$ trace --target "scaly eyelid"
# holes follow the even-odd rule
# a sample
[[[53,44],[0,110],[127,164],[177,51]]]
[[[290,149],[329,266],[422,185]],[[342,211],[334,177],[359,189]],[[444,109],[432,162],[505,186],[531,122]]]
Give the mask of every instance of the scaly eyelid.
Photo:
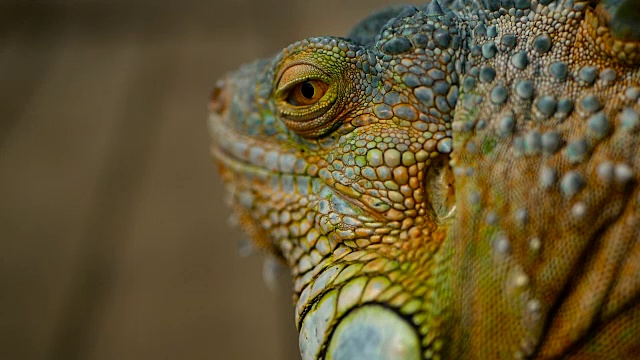
[[[317,66],[306,61],[297,61],[289,64],[278,73],[275,90],[275,98],[281,100],[286,97],[285,95],[295,86],[302,82],[312,80],[322,81],[330,85],[331,77],[325,72]],[[293,72],[297,67],[302,75],[298,76],[294,74],[291,76],[283,76],[289,72]]]
[[[309,52],[292,55],[283,61],[276,67],[271,98],[275,103],[279,119],[292,131],[305,138],[317,138],[332,130],[341,119],[338,115],[343,109],[343,102],[339,100],[340,95],[345,93],[344,88],[349,86],[345,83],[344,64],[334,59],[323,60],[322,55]],[[322,95],[312,102],[302,101],[298,104],[294,101],[289,101],[293,91],[299,91],[297,87],[306,81],[314,81],[323,84],[320,88]]]

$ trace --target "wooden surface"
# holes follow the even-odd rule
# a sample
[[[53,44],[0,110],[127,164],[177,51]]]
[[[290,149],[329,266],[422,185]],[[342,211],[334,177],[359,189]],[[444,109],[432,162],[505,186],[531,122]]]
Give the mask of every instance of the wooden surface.
[[[273,54],[294,40],[315,35],[345,35],[352,24],[389,1],[268,2],[239,0],[230,2],[102,1],[0,2],[0,189],[0,359],[294,359],[299,356],[287,279],[281,280],[280,291],[268,291],[261,278],[263,255],[239,257],[236,250],[242,232],[227,225],[228,211],[222,202],[223,193],[209,156],[206,125],[208,96],[216,79],[242,63]]]

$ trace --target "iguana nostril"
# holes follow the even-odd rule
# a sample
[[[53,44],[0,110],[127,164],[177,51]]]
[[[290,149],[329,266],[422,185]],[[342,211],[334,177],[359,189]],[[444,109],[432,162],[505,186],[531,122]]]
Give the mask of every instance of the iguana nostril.
[[[222,115],[227,108],[228,103],[228,99],[226,95],[226,84],[224,80],[219,80],[216,84],[212,92],[211,97],[211,101],[210,108],[211,106],[211,111],[216,113]]]

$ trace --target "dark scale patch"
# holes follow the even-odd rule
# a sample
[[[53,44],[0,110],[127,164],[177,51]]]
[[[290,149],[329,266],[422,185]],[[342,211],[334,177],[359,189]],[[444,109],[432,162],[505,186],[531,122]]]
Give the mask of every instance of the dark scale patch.
[[[595,81],[597,74],[597,68],[593,66],[586,66],[582,68],[581,68],[578,75],[581,80],[589,84],[591,84]]]
[[[487,59],[492,59],[496,55],[498,50],[494,42],[490,42],[483,45],[482,46],[482,56]]]
[[[636,129],[640,123],[640,114],[632,108],[628,107],[622,110],[619,121],[623,129],[630,131],[632,131]]]
[[[420,83],[425,86],[430,86],[434,83],[433,78],[427,75],[423,75],[419,77]]]
[[[507,49],[511,49],[515,47],[517,40],[516,36],[513,34],[507,34],[503,36],[501,40],[501,44]]]
[[[445,113],[451,110],[451,109],[445,96],[437,96],[436,99],[436,108],[443,113]]]
[[[514,54],[511,60],[512,64],[518,69],[522,70],[526,68],[529,63],[528,57],[526,51],[521,51],[515,54]]]
[[[547,95],[541,97],[538,101],[536,105],[537,108],[544,117],[549,117],[555,113],[557,107],[557,103],[555,99],[551,96]]]
[[[476,85],[476,81],[474,77],[470,76],[466,76],[463,82],[463,90],[464,92],[468,92],[472,90],[475,86]]]
[[[552,75],[558,79],[563,80],[566,78],[568,70],[567,64],[563,62],[553,62],[549,67],[549,71]]]
[[[601,70],[600,75],[599,75],[601,80],[610,82],[614,81],[617,77],[617,73],[616,73],[615,69],[609,68]]]
[[[414,94],[422,103],[428,107],[429,107],[433,106],[434,102],[434,96],[433,91],[431,88],[425,87],[419,87],[414,90]]]
[[[451,36],[449,32],[447,30],[440,28],[435,31],[433,35],[434,40],[437,46],[444,49],[444,48],[448,48],[451,42]]]
[[[575,171],[571,171],[566,174],[563,177],[560,184],[560,188],[562,193],[565,198],[570,198],[576,194],[585,186],[586,182],[583,176],[579,173]]]
[[[460,48],[462,41],[461,37],[458,35],[454,35],[452,38],[451,42],[451,46],[454,50],[458,50]]]
[[[417,65],[413,65],[409,67],[409,72],[416,75],[420,75],[425,73],[425,71],[423,68],[423,67]]]
[[[512,116],[506,116],[499,120],[500,121],[498,125],[498,127],[501,133],[505,135],[510,135],[513,131],[515,126],[515,122]]]
[[[600,102],[597,96],[593,94],[589,94],[584,97],[583,98],[580,103],[581,103],[582,108],[588,113],[593,113],[599,110],[601,106]]]
[[[402,77],[403,83],[407,85],[408,87],[412,88],[416,87],[420,85],[419,77],[414,74],[410,73],[406,74]]]
[[[413,106],[405,104],[403,104],[396,106],[393,110],[395,115],[402,119],[408,120],[409,121],[413,121],[417,119],[418,118],[418,114],[416,110]]]
[[[609,122],[604,112],[599,112],[590,117],[587,123],[589,129],[593,132],[596,137],[600,138],[605,136],[609,133],[610,126]]]
[[[432,79],[437,80],[445,79],[446,75],[442,70],[438,69],[432,69],[428,71],[428,74]]]
[[[473,45],[470,52],[471,56],[476,57],[480,56],[482,53],[482,47],[479,45]]]
[[[639,99],[640,97],[640,88],[638,87],[633,86],[626,89],[624,93],[626,98],[632,101],[635,101]]]
[[[556,152],[560,149],[561,141],[560,134],[556,131],[551,131],[543,134],[541,138],[541,143],[543,151],[548,154],[552,154]]]
[[[496,104],[501,104],[505,102],[507,98],[507,90],[504,86],[500,85],[496,85],[492,90],[490,96],[491,101]]]
[[[557,112],[563,114],[568,115],[573,109],[573,103],[571,99],[569,98],[563,98],[558,101],[557,108]]]
[[[583,161],[588,154],[589,150],[589,146],[588,142],[584,139],[578,139],[568,144],[567,148],[566,155],[570,162],[574,164]]]
[[[510,9],[514,7],[515,5],[514,0],[501,0],[501,5],[503,9]]]
[[[454,85],[452,85],[447,95],[447,101],[452,108],[457,104],[457,101],[459,96],[458,87]]]
[[[497,26],[494,25],[487,28],[487,37],[493,38],[497,36],[498,33]]]
[[[491,11],[496,11],[500,9],[501,5],[501,0],[489,0],[487,1],[488,9]]]
[[[388,105],[384,104],[376,105],[373,109],[375,114],[377,118],[382,119],[389,119],[393,116],[393,112],[392,108]]]
[[[518,82],[515,89],[517,94],[524,99],[530,99],[533,95],[533,85],[531,81],[529,80],[525,80]]]
[[[485,83],[489,83],[493,81],[496,75],[496,70],[489,66],[483,66],[480,71],[479,77],[480,81]]]
[[[425,4],[423,8],[423,12],[428,15],[434,16],[438,16],[446,14],[439,4],[438,1],[432,1],[429,3]]]
[[[443,80],[438,80],[440,81],[436,81],[433,87],[434,92],[441,95],[449,93],[448,92],[450,87],[449,83]]]
[[[377,65],[377,61],[375,53],[371,52],[368,55],[367,60],[369,64],[369,66],[374,67]]]
[[[541,135],[537,130],[532,130],[525,134],[524,141],[524,150],[525,154],[532,155],[538,154],[542,148],[542,142]]]
[[[414,15],[418,12],[418,9],[416,7],[412,6],[406,6],[398,16],[398,18],[404,19],[405,18],[410,17]]]
[[[421,48],[426,48],[428,43],[428,39],[424,34],[420,33],[413,35],[412,39],[416,47]]]
[[[533,49],[539,53],[544,53],[548,52],[551,48],[552,43],[551,42],[551,38],[546,34],[542,34],[535,38],[535,39],[533,43]]]
[[[393,67],[394,71],[399,74],[403,74],[407,72],[407,67],[401,64],[398,64]]]
[[[404,53],[410,50],[412,46],[410,40],[405,37],[393,37],[383,45],[383,50],[388,54],[395,55],[399,54]]]
[[[392,91],[393,92],[389,92],[384,95],[384,102],[388,105],[393,106],[398,104],[402,102],[400,98],[400,94],[398,92]]]

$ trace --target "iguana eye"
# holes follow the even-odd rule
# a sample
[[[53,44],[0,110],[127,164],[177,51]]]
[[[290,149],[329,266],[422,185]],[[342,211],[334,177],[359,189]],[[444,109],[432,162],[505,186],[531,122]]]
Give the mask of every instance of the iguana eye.
[[[331,80],[330,76],[316,66],[304,63],[299,63],[286,68],[279,77],[276,89],[277,98],[293,106],[308,106],[317,103],[324,95],[328,91]]]
[[[300,135],[310,138],[316,138],[331,130],[333,126],[340,120],[336,115],[341,109],[340,104],[336,104],[338,94],[342,86],[340,82],[341,78],[336,75],[331,75],[320,67],[312,64],[299,62],[284,68],[276,78],[277,80],[274,97],[280,118],[287,127]]]
[[[286,100],[290,105],[297,106],[306,106],[316,104],[324,95],[328,88],[328,84],[319,80],[306,80],[294,86],[290,91]]]

